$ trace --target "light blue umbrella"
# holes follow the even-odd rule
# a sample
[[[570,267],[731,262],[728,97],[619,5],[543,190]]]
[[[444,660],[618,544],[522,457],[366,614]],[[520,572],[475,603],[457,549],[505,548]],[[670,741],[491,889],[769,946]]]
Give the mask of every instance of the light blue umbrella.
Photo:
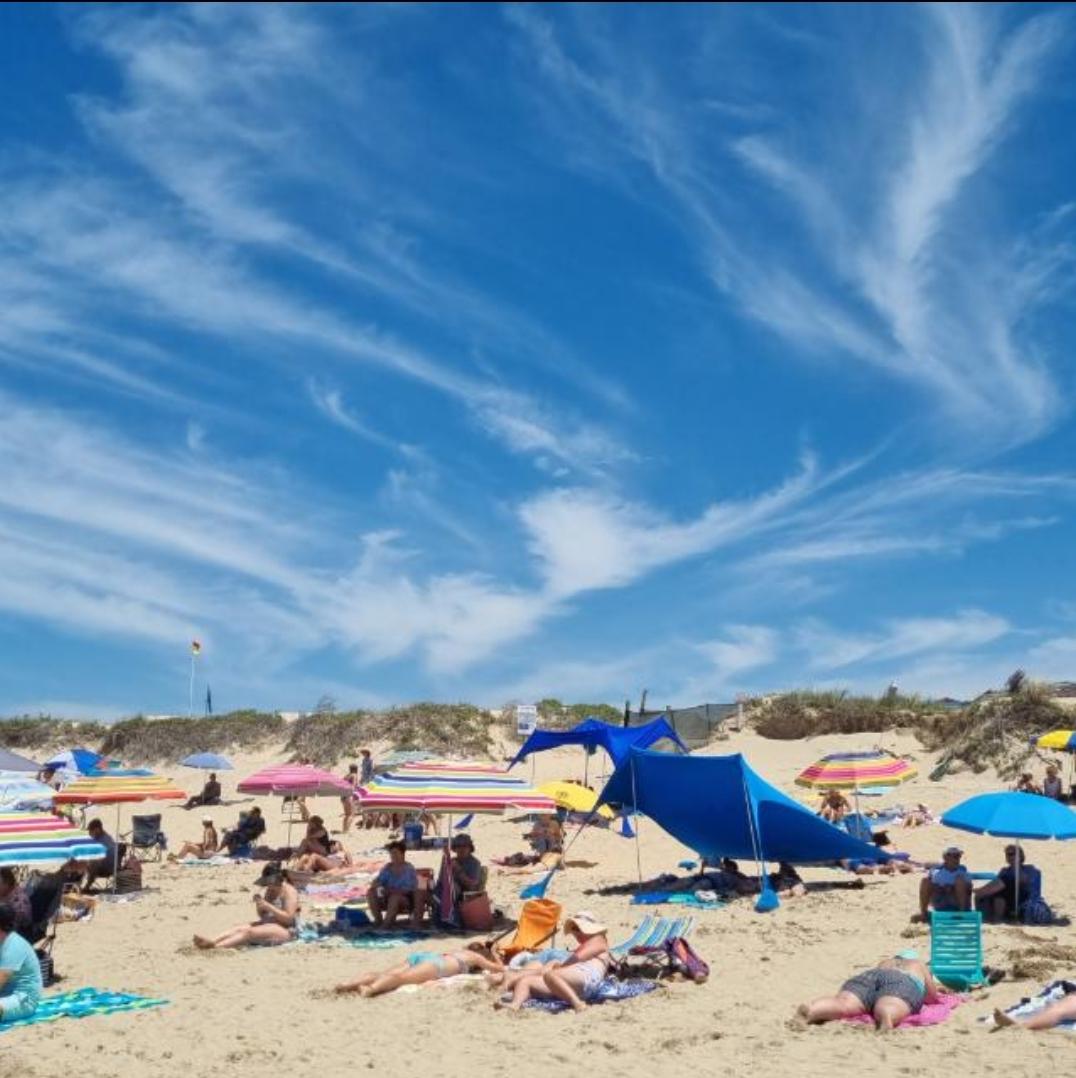
[[[0,770],[7,772],[19,772],[35,774],[41,770],[41,765],[28,758],[0,747]]]
[[[205,752],[191,755],[181,761],[181,766],[210,771],[222,771],[233,770],[233,766],[225,756]]]
[[[0,811],[7,812],[24,810],[34,808],[50,808],[56,792],[53,788],[36,780],[25,772],[7,771],[0,771]]]
[[[968,832],[1015,839],[1018,849],[1020,839],[1047,840],[1067,840],[1076,838],[1076,812],[1051,798],[1036,794],[1019,792],[997,792],[974,796],[952,807],[941,818],[941,824]],[[1019,908],[1019,864],[1017,864],[1015,885],[1017,908]]]

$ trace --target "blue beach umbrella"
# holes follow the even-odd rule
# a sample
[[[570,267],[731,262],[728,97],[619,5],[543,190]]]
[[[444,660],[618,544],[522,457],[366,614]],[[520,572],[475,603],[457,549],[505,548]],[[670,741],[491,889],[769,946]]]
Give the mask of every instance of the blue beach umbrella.
[[[181,766],[210,771],[222,771],[233,770],[233,766],[227,758],[221,755],[206,752],[190,755],[181,761]]]
[[[997,792],[974,796],[952,807],[940,818],[943,825],[968,832],[1013,839],[1019,848],[1020,839],[1043,840],[1067,840],[1076,838],[1076,813],[1053,799],[1041,795],[1019,792]],[[1019,909],[1019,868],[1018,864],[1015,883],[1017,905]]]

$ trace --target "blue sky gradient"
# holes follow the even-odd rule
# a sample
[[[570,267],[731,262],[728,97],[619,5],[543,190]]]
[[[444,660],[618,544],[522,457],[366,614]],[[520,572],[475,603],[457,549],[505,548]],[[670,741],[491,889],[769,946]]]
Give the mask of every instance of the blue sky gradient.
[[[647,685],[658,704],[730,698],[736,692],[810,685],[962,695],[996,684],[1018,665],[1043,678],[1076,675],[1072,341],[1076,154],[1072,11],[1054,6],[10,6],[0,11],[0,53],[8,88],[0,104],[0,405],[0,712],[46,709],[72,714],[184,711],[189,639],[203,641],[198,682],[211,681],[216,706],[308,707],[325,692],[349,707],[434,697],[500,704],[544,695],[620,701]]]

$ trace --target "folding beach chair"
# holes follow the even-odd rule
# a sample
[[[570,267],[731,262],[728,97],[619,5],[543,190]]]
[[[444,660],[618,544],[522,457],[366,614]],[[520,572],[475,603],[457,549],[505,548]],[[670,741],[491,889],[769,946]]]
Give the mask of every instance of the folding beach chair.
[[[983,967],[982,914],[978,911],[933,911],[930,918],[931,932],[931,970],[936,979],[947,987],[960,991],[987,984],[988,979]]]
[[[43,984],[47,987],[55,981],[52,952],[55,941],[57,921],[65,888],[65,880],[60,872],[37,876],[29,888],[29,898],[31,913],[31,923],[24,935],[26,939],[35,948],[41,968]]]
[[[610,948],[610,952],[614,958],[620,960],[637,951],[640,953],[662,947],[667,940],[674,938],[687,938],[693,930],[695,923],[694,916],[683,916],[675,918],[657,917],[651,915],[643,919],[628,939]]]
[[[498,942],[508,936],[508,931],[488,942],[505,960],[525,951],[535,951],[555,939],[562,910],[561,905],[552,900],[541,898],[526,901],[521,909],[513,937],[506,945]]]
[[[132,831],[122,837],[128,840],[128,849],[133,852],[139,861],[160,861],[166,844],[166,839],[161,829],[161,813],[152,815],[136,815],[132,817]]]

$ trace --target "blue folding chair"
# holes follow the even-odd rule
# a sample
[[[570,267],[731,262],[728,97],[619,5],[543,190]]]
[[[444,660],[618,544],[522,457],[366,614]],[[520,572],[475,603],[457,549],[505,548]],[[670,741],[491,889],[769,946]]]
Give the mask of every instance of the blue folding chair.
[[[935,978],[947,987],[960,991],[987,984],[988,980],[983,966],[982,915],[980,911],[933,911],[930,918],[931,932],[931,955],[930,968]]]

